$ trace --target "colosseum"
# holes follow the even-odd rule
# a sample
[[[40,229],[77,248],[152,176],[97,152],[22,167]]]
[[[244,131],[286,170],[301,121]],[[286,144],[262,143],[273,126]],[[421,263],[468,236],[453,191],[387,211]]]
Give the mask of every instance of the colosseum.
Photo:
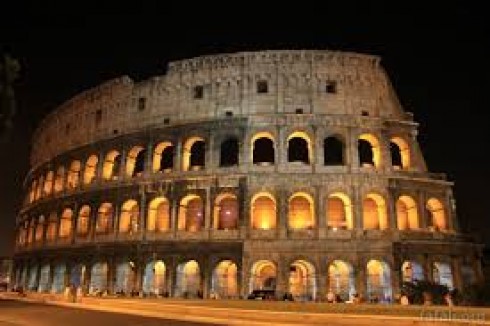
[[[480,246],[458,228],[452,185],[443,174],[429,172],[417,141],[417,124],[410,113],[404,111],[378,56],[324,50],[286,51],[280,50],[203,56],[169,63],[166,73],[137,83],[125,75],[78,94],[53,111],[40,124],[33,137],[29,172],[24,183],[26,197],[17,218],[14,276],[16,284],[30,291],[62,293],[69,284],[79,287],[86,295],[130,295],[174,297],[244,298],[254,290],[274,290],[278,297],[291,294],[296,300],[322,300],[330,290],[346,301],[354,295],[390,301],[399,293],[403,281],[428,280],[460,289],[468,284],[482,281]]]

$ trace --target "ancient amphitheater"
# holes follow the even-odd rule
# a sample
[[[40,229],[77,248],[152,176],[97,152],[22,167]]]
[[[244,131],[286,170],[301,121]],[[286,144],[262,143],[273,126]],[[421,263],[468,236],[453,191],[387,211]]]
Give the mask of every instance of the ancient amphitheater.
[[[455,289],[482,280],[480,247],[459,231],[451,183],[443,174],[429,173],[416,138],[418,125],[411,114],[404,111],[377,56],[323,50],[250,52],[205,56],[169,63],[166,74],[136,83],[125,76],[80,93],[46,116],[36,131],[32,141],[31,168],[25,180],[26,199],[18,216],[14,275],[17,284],[38,292],[62,292],[69,283],[82,288],[85,293],[139,293],[148,296],[243,298],[254,289],[274,289],[279,297],[288,292],[300,300],[322,300],[330,289],[346,299],[355,294],[389,300],[399,292],[402,281],[429,279]]]

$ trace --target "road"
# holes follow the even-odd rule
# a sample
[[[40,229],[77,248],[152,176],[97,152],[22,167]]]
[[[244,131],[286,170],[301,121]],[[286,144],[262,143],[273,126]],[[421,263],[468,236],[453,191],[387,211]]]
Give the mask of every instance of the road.
[[[0,326],[16,326],[20,325],[39,326],[54,326],[58,325],[81,326],[114,326],[135,325],[141,326],[174,325],[213,325],[206,323],[200,323],[185,321],[180,321],[168,319],[154,318],[89,310],[63,307],[33,303],[29,303],[10,300],[0,300]]]

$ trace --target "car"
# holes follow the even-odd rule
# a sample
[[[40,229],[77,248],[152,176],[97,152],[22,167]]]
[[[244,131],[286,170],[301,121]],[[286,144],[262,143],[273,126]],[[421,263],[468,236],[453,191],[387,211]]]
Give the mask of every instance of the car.
[[[253,290],[247,297],[247,299],[254,300],[274,300],[276,299],[276,295],[275,290],[267,290],[263,289],[265,290]]]

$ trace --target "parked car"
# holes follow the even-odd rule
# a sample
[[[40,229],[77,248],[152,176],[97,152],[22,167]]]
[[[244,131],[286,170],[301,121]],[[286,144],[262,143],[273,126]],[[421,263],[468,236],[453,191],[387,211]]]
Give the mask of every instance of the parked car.
[[[247,299],[254,300],[274,300],[276,299],[276,295],[275,290],[253,290],[247,297]]]

